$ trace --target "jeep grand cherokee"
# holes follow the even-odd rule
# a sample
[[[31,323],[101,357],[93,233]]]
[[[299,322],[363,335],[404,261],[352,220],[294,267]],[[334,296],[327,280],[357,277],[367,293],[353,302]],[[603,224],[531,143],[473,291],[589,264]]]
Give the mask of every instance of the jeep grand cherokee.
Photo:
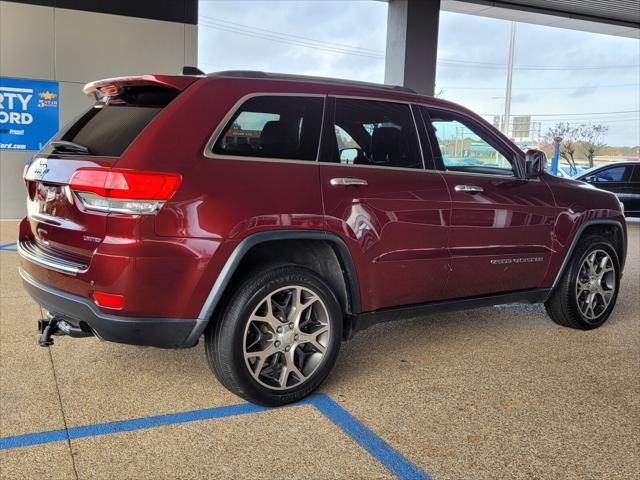
[[[615,305],[625,258],[626,230],[622,208],[614,195],[580,182],[546,175],[544,153],[523,151],[479,116],[451,102],[418,95],[404,88],[316,78],[234,71],[205,75],[150,75],[102,80],[88,84],[84,92],[95,97],[95,105],[64,128],[25,168],[28,213],[19,226],[20,272],[29,293],[49,314],[39,322],[43,346],[52,344],[51,335],[96,336],[106,341],[171,348],[194,347],[203,335],[208,362],[219,381],[232,392],[258,404],[279,405],[301,399],[319,386],[333,366],[342,340],[378,321],[430,312],[518,302],[543,302],[551,319],[560,325],[585,330],[604,324]]]

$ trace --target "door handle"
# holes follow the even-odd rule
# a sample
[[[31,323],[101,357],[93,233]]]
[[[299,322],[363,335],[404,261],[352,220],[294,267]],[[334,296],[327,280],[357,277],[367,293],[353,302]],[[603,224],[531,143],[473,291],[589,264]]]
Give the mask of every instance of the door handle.
[[[483,188],[479,186],[475,185],[456,185],[454,188],[456,192],[474,193],[483,192]]]
[[[332,178],[329,183],[333,186],[367,186],[368,184],[367,180],[356,178]]]

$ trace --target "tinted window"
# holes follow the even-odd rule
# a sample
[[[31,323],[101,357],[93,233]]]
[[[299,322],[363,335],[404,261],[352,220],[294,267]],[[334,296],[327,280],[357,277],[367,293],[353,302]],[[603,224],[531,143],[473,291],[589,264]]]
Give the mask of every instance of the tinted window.
[[[65,135],[62,139],[86,146],[93,155],[106,156],[120,156],[135,138],[143,129],[159,112],[161,108],[124,106],[93,107],[89,112],[79,120],[75,134]]]
[[[219,154],[239,156],[278,158],[285,159],[316,160],[324,99],[313,97],[276,96],[259,96],[247,100],[234,115],[215,144],[213,151]]]
[[[87,147],[92,155],[105,156],[120,156],[131,143],[162,109],[167,105],[177,96],[179,92],[171,89],[154,87],[125,87],[120,95],[110,98],[107,103],[98,103],[83,115],[69,125],[62,133],[59,138],[66,141],[70,141]]]
[[[388,167],[423,168],[422,160],[410,105],[376,101],[345,99],[337,98],[335,106],[334,134],[330,140],[330,152],[323,160],[337,163]]]
[[[486,140],[487,135],[480,135],[463,120],[447,112],[429,111],[433,133],[436,139],[444,170],[503,175],[513,175],[513,169],[509,160],[496,148]]]
[[[625,180],[627,176],[627,172],[630,167],[621,166],[620,167],[616,167],[605,169],[597,173],[592,176],[592,181],[600,183],[601,182],[620,182]]]

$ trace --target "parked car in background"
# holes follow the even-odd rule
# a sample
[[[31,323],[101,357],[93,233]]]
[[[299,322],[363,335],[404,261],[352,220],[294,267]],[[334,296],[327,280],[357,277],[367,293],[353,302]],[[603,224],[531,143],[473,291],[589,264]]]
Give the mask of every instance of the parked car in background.
[[[640,215],[640,161],[623,161],[595,167],[584,172],[576,177],[577,180],[581,180],[603,190],[609,191],[615,194],[624,206],[625,214],[629,216],[636,216]]]
[[[382,320],[407,318],[421,314],[517,302],[543,303],[554,323],[586,331],[603,325],[615,306],[626,255],[626,223],[616,196],[571,179],[560,179],[546,173],[543,151],[523,151],[481,117],[455,103],[420,95],[406,88],[258,72],[224,72],[208,75],[150,75],[102,80],[87,85],[84,92],[95,97],[95,105],[64,128],[25,168],[27,216],[19,223],[18,251],[22,258],[20,271],[26,290],[49,314],[39,322],[41,345],[51,345],[51,335],[94,336],[113,342],[171,348],[194,347],[202,338],[211,370],[225,387],[243,398],[264,405],[280,405],[301,399],[318,387],[331,370],[343,339]],[[385,334],[370,335],[371,349],[387,349]]]
[[[558,168],[557,176],[564,178],[574,178],[582,173],[590,167],[580,165],[576,165],[575,168],[570,165],[566,164],[560,164]]]

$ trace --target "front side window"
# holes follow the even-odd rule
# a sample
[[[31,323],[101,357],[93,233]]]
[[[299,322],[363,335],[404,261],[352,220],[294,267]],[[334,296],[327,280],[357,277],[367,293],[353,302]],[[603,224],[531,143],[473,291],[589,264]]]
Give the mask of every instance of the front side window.
[[[422,169],[423,165],[411,109],[407,104],[367,100],[337,98],[335,105],[334,131],[336,136],[329,141],[335,144],[334,152],[322,160],[336,163],[386,167],[395,167],[415,169]]]
[[[432,128],[440,151],[441,160],[445,170],[487,174],[506,175],[513,175],[513,168],[511,162],[497,149],[483,137],[460,120],[447,112],[429,111]]]
[[[616,167],[605,169],[597,173],[592,177],[593,181],[598,183],[605,182],[620,182],[624,181],[626,177],[627,167],[623,166],[619,166],[621,167]]]
[[[319,97],[275,96],[258,96],[247,100],[237,111],[226,126],[213,148],[214,153],[226,155],[269,158],[304,160],[312,161],[316,159],[320,134],[322,113],[324,99]]]

